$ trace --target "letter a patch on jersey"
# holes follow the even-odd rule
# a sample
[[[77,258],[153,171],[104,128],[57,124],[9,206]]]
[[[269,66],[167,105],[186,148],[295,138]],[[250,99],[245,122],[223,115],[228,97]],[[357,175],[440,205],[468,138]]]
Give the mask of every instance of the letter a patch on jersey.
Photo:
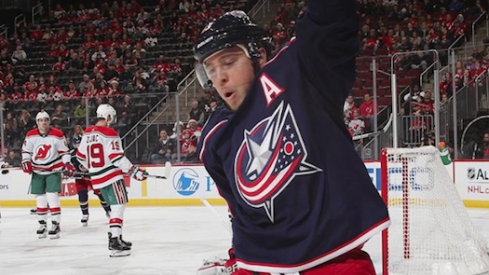
[[[267,103],[267,108],[272,102],[272,101],[276,99],[284,90],[284,89],[277,85],[267,74],[263,73],[260,77],[260,80]]]
[[[237,188],[243,200],[249,205],[256,208],[264,208],[271,222],[274,222],[274,212],[273,201],[292,181],[297,176],[316,173],[323,170],[307,162],[307,151],[290,105],[286,106],[284,112],[284,103],[282,102],[274,113],[269,117],[262,120],[250,131],[245,130],[244,139],[237,154],[235,161],[235,175]]]
[[[44,145],[39,146],[35,152],[36,152],[36,154],[34,158],[34,160],[44,159],[48,156],[50,148],[53,146],[49,145],[44,144]]]

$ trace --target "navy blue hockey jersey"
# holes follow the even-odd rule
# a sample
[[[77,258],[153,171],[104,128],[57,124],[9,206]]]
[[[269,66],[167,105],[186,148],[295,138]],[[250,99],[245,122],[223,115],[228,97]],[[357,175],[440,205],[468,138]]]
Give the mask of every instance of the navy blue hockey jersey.
[[[227,202],[234,217],[233,223],[234,245],[238,266],[253,271],[277,273],[288,273],[302,271],[323,263],[347,252],[365,243],[370,237],[386,228],[390,224],[386,207],[371,181],[362,161],[355,151],[349,134],[343,122],[343,104],[352,87],[355,77],[355,56],[358,50],[358,23],[355,0],[310,0],[307,11],[297,25],[297,36],[259,71],[242,104],[234,113],[223,107],[213,113],[203,130],[199,146],[199,154],[208,172],[216,183],[222,196]]]

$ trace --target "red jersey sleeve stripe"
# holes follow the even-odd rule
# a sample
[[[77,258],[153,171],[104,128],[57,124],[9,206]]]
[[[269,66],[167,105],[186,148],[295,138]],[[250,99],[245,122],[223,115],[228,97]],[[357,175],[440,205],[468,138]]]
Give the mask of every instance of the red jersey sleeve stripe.
[[[82,159],[86,159],[86,156],[81,153],[78,151],[76,153],[77,157],[81,158]]]
[[[125,154],[121,153],[113,153],[115,154],[110,154],[109,157],[109,159],[113,160],[115,158],[119,156],[123,156]]]

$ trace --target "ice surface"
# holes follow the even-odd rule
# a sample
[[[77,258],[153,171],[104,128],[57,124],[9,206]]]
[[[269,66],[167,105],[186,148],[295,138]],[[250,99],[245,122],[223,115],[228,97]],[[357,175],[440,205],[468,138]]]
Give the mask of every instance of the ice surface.
[[[72,275],[76,274],[91,275],[129,274],[134,275],[194,275],[204,259],[216,256],[225,257],[230,246],[230,236],[217,217],[204,206],[200,207],[128,207],[125,214],[123,232],[124,239],[133,242],[132,256],[110,259],[107,247],[107,237],[108,221],[101,207],[90,208],[90,219],[87,227],[83,227],[80,221],[81,215],[79,208],[62,207],[61,238],[57,240],[39,239],[35,233],[38,227],[37,217],[29,214],[29,208],[0,208],[2,216],[0,224],[0,274]],[[489,239],[489,209],[469,209],[469,213],[484,236]],[[381,269],[380,234],[368,242],[364,249],[369,252],[379,273]],[[227,216],[226,207],[215,207],[222,216]]]

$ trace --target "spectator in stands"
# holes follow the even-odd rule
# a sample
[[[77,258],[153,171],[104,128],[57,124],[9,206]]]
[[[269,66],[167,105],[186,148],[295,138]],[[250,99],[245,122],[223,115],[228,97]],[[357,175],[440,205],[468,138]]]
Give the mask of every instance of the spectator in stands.
[[[168,135],[166,130],[161,130],[159,134],[160,137],[154,146],[152,150],[151,161],[154,164],[160,164],[164,163],[168,161],[173,162],[177,158],[175,147],[176,149],[176,144]]]
[[[196,152],[197,150],[197,139],[196,137],[192,135],[192,133],[190,129],[184,129],[181,136],[180,142],[180,146],[181,160],[188,163],[189,162],[194,162],[198,160]]]
[[[75,36],[76,36],[76,32],[73,26],[70,26],[69,29],[66,34],[67,34],[67,38],[70,43]]]
[[[4,161],[10,165],[10,166],[15,167],[20,167],[21,159],[19,155],[14,152],[16,151],[10,150],[9,150],[7,155],[4,159]]]
[[[159,71],[160,70],[155,70],[154,73],[154,75],[150,83],[150,89],[155,89],[159,92],[169,92],[169,89],[168,82],[164,74]]]
[[[440,83],[440,88],[439,86],[440,93],[446,93],[450,96],[452,96],[453,92],[452,85],[452,76],[450,72],[447,72]]]
[[[66,62],[63,57],[59,56],[57,59],[57,62],[53,65],[52,70],[55,71],[62,71],[68,68]]]
[[[73,133],[70,138],[69,142],[69,146],[70,148],[74,148],[74,140],[78,139],[79,137],[80,139],[84,132],[84,131],[81,125],[75,125],[73,129]]]
[[[201,135],[201,131],[202,127],[200,127],[197,125],[197,121],[195,119],[191,119],[188,121],[187,128],[191,130],[193,136],[197,139],[197,144],[199,140]]]
[[[184,1],[180,2],[179,6],[179,10],[185,11],[187,13],[189,12],[191,4],[190,3],[188,0],[182,0]]]
[[[91,57],[92,61],[96,61],[97,59],[102,58],[102,59],[106,57],[106,52],[105,54],[104,47],[101,45],[100,44],[97,48],[97,51],[93,53]]]
[[[118,113],[120,114],[120,123],[124,125],[132,125],[134,115],[136,110],[135,109],[131,101],[131,97],[129,95],[125,95],[123,101],[119,107]]]
[[[86,97],[90,99],[95,98],[97,95],[97,90],[95,88],[94,84],[91,82],[90,81],[88,87],[83,94],[83,97]]]
[[[11,124],[5,124],[4,134],[5,136],[5,143],[8,148],[20,147],[21,142],[20,139],[21,138],[17,130],[17,129],[12,127]]]
[[[485,74],[487,70],[488,69],[482,66],[482,61],[480,60],[476,60],[474,70],[471,71],[471,76],[477,83],[481,83],[483,78],[485,78]]]
[[[197,125],[202,126],[203,126],[205,113],[203,109],[199,107],[199,103],[198,101],[194,99],[191,104],[191,109],[189,113],[189,120],[192,119],[194,119],[197,123]]]
[[[119,76],[119,74],[117,70],[115,70],[115,62],[113,61],[109,61],[108,64],[108,68],[105,72],[103,78],[107,81],[114,80],[112,79],[117,79]]]
[[[364,45],[363,49],[370,49],[375,50],[380,46],[380,42],[377,36],[376,30],[374,29],[370,29],[369,32],[369,36],[363,41]]]
[[[32,51],[32,45],[31,47],[32,42],[30,38],[26,35],[28,34],[24,32],[24,33],[21,34],[21,39],[16,41],[17,46],[21,46],[23,50],[27,53],[27,56],[29,56]]]
[[[480,1],[482,0],[477,0],[475,5],[468,5],[467,8],[468,8],[467,13],[469,15],[478,16],[486,12],[487,10],[487,1],[485,2]]]
[[[212,90],[206,90],[203,97],[200,98],[198,102],[199,102],[199,107],[204,110],[208,108],[209,108],[210,104],[211,101],[216,100],[216,98],[213,94]]]
[[[17,121],[13,116],[12,112],[7,112],[6,115],[5,120],[5,124],[10,124],[12,129],[17,129]]]
[[[71,54],[71,57],[68,64],[69,69],[75,70],[79,70],[83,69],[83,60],[80,59],[78,53],[75,52]]]
[[[39,90],[37,96],[37,101],[44,103],[45,103],[48,98],[48,91],[46,90],[46,86],[44,83],[39,86]]]
[[[64,126],[68,126],[68,115],[64,112],[63,111],[63,107],[60,103],[60,105],[57,105],[55,111],[51,116],[51,124],[55,126],[56,128],[60,128]]]
[[[354,109],[352,118],[348,124],[349,129],[350,129],[353,134],[353,136],[356,136],[364,133],[365,129],[365,124],[363,120],[361,118],[359,109]]]
[[[18,127],[20,136],[23,136],[36,125],[35,124],[34,120],[31,117],[30,112],[25,109],[23,109],[23,111],[22,109],[18,118]]]
[[[432,95],[430,91],[426,90],[428,91],[423,92],[421,97],[419,97],[419,102],[421,109],[421,113],[424,114],[430,114],[432,115],[434,111],[434,103],[432,99]]]
[[[378,111],[377,109],[377,112],[374,110],[374,103],[370,94],[366,93],[364,96],[364,100],[360,106],[360,112],[363,119],[367,122],[365,128],[368,129],[373,125],[374,116],[375,116]],[[377,108],[378,110],[378,105]]]
[[[485,132],[483,136],[483,140],[482,141],[479,145],[475,151],[476,160],[477,159],[489,159],[489,132]]]
[[[420,147],[427,146],[435,146],[436,139],[435,138],[435,134],[431,132],[430,133],[424,134],[420,141],[421,142]]]
[[[85,92],[91,84],[89,75],[88,74],[84,74],[83,77],[83,81],[79,83],[78,90],[81,94],[85,93]]]
[[[353,111],[357,109],[359,109],[355,106],[354,101],[354,99],[352,95],[349,95],[345,101],[344,108],[344,110],[343,110],[345,118],[350,119],[353,117]]]
[[[0,64],[2,67],[6,67],[8,64],[13,65],[12,58],[7,55],[7,50],[2,50],[0,54]]]
[[[107,86],[107,82],[104,80],[99,83],[99,87],[96,92],[98,98],[99,97],[106,98],[109,94],[109,88]]]
[[[143,78],[141,73],[138,71],[136,71],[133,80],[133,85],[136,91],[137,92],[142,93],[146,92],[146,91],[148,84],[146,80],[146,79]]]
[[[455,12],[460,12],[463,8],[463,4],[458,0],[452,0],[450,4],[449,5],[449,10]]]
[[[212,101],[211,99],[209,106],[208,105],[205,111],[204,124],[205,124],[212,113],[217,109],[218,105],[218,104],[217,100],[213,99]]]
[[[31,32],[31,39],[35,42],[37,43],[39,41],[43,38],[43,32],[40,25],[36,25],[36,29],[35,30]]]
[[[42,40],[43,40],[47,43],[45,44],[50,44],[52,39],[53,39],[54,35],[54,34],[51,30],[49,26],[47,26],[44,30],[43,37],[42,35]]]
[[[145,45],[148,47],[154,47],[158,45],[158,40],[152,32],[148,32],[144,41]]]
[[[85,117],[87,112],[90,112],[90,108],[86,106],[85,98],[84,100],[83,97],[80,101],[79,105],[76,108],[74,112],[74,118],[76,119],[76,123],[79,124],[84,121]]]
[[[174,140],[176,145],[177,131],[177,125],[179,128],[178,130],[180,135],[179,138],[181,138],[183,131],[185,128],[184,123],[182,121],[176,122],[175,121],[174,127],[172,129],[172,135],[169,137]]]
[[[108,91],[109,89],[108,96],[120,96],[122,93],[119,87],[119,82],[117,80],[113,80],[109,82],[109,86]]]
[[[11,57],[14,65],[17,64],[23,63],[27,58],[27,54],[26,53],[22,48],[21,46],[17,46],[15,51],[13,53]]]
[[[401,51],[411,51],[413,49],[413,45],[410,40],[406,36],[402,36],[401,39],[400,43],[398,47]]]

